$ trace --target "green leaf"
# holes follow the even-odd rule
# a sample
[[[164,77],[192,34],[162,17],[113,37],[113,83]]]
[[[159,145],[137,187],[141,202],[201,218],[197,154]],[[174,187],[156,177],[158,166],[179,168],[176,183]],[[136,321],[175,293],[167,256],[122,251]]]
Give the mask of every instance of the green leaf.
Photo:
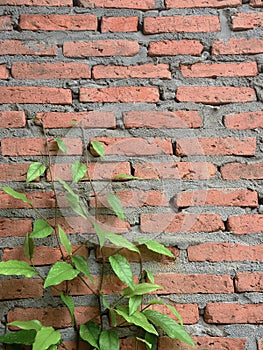
[[[52,345],[47,349],[50,350],[58,350],[58,346],[56,345]]]
[[[100,350],[119,350],[120,345],[119,342],[119,338],[115,331],[111,330],[107,330],[109,331],[102,331],[99,338],[99,342]]]
[[[175,258],[174,254],[162,244],[154,240],[150,240],[146,238],[141,238],[136,240],[138,243],[138,244],[142,245],[142,244],[146,245],[149,250],[156,252],[159,254],[165,255],[170,257]]]
[[[159,300],[151,300],[150,302],[149,300],[149,305],[164,305],[173,312],[173,313],[177,318],[181,325],[183,326],[183,321],[181,315],[179,313],[174,307]]]
[[[142,303],[142,296],[138,295],[140,296],[134,296],[130,298],[129,299],[129,315],[131,315],[138,310],[138,308]]]
[[[87,168],[85,164],[83,164],[78,161],[74,163],[73,163],[71,168],[73,179],[73,183],[76,183],[83,178],[84,178],[87,172]]]
[[[47,286],[57,285],[66,280],[71,280],[75,278],[79,273],[79,271],[75,270],[71,265],[65,262],[56,262],[51,268],[47,276],[44,284],[44,288],[49,287]]]
[[[150,343],[145,339],[141,339],[143,338],[136,337],[136,339],[142,342],[146,345],[147,350],[151,350],[153,348],[151,343]]]
[[[39,176],[43,175],[46,170],[46,166],[39,162],[35,162],[31,164],[30,164],[29,168],[28,168],[26,181],[27,183],[32,181],[39,177]]]
[[[60,138],[55,138],[55,140],[59,149],[62,153],[67,153],[67,148],[65,143],[64,140],[63,140]]]
[[[74,265],[76,269],[77,270],[82,273],[86,276],[91,280],[93,280],[93,277],[91,276],[87,260],[82,256],[77,254],[73,256],[72,255],[71,260]]]
[[[114,179],[117,180],[140,180],[143,179],[132,175],[124,174],[119,174],[115,176]]]
[[[107,233],[107,232],[104,231],[96,221],[94,223],[94,228],[99,240],[100,246],[101,249],[104,246]]]
[[[93,141],[92,140],[91,145],[94,150],[100,157],[104,157],[105,155],[105,151],[104,144],[98,141]]]
[[[158,335],[157,331],[156,330],[148,321],[144,314],[138,311],[134,312],[133,315],[129,315],[129,311],[128,307],[124,306],[118,306],[115,311],[126,320],[126,321],[142,328],[146,331],[150,333]]]
[[[0,343],[9,344],[16,344],[31,345],[34,343],[36,335],[36,331],[34,330],[20,330],[22,331],[11,332],[13,333],[8,333],[4,335],[0,336]]]
[[[40,321],[36,320],[32,320],[28,321],[16,321],[8,323],[9,326],[14,326],[24,330],[32,330],[39,331],[41,329],[42,325]]]
[[[3,191],[14,198],[22,200],[23,202],[28,204],[31,205],[32,205],[32,202],[30,202],[25,194],[18,192],[7,186],[5,186],[4,188],[3,186]]]
[[[147,347],[147,350],[150,350],[155,348],[156,344],[157,344],[158,338],[156,335],[146,332],[145,335],[145,340],[148,341],[146,342],[151,344],[151,346],[149,346],[149,349]]]
[[[72,255],[72,246],[70,241],[67,235],[60,225],[58,225],[58,231],[60,239],[61,242],[66,251],[69,255]]]
[[[30,278],[36,275],[37,275],[37,273],[34,268],[24,261],[14,260],[10,260],[5,262],[0,262],[0,275],[15,275],[20,276],[18,275],[23,275],[28,278]]]
[[[160,285],[147,283],[139,283],[134,286],[134,289],[132,289],[128,287],[124,289],[123,289],[121,293],[125,296],[130,298],[131,297],[138,295],[142,295],[153,292],[159,289],[163,289],[162,288]]]
[[[73,327],[75,323],[74,312],[75,308],[73,298],[71,296],[65,295],[61,292],[60,296],[61,300],[62,300],[69,310],[71,317],[71,323]]]
[[[113,244],[119,247],[125,248],[129,250],[137,252],[139,255],[140,253],[137,247],[125,238],[123,236],[115,234],[111,232],[106,232],[106,239],[107,239]]]
[[[117,195],[111,193],[107,193],[106,196],[108,202],[112,209],[119,218],[124,221],[125,219],[123,208],[122,204],[120,200],[117,196]]]
[[[189,345],[194,346],[195,346],[194,342],[193,341],[189,335],[182,326],[175,322],[174,320],[167,316],[161,313],[154,310],[145,310],[143,312],[147,319],[156,326],[161,328],[170,338],[180,340]]]
[[[34,255],[34,242],[33,240],[28,233],[27,233],[24,240],[23,246],[23,250],[25,255],[28,259],[32,259]]]
[[[149,270],[147,269],[145,270],[146,276],[150,282],[154,284],[154,276],[152,272]]]
[[[39,219],[35,221],[33,226],[33,230],[30,236],[32,238],[44,238],[48,236],[53,232],[53,228],[44,220]]]
[[[109,261],[113,270],[119,279],[126,284],[132,289],[134,289],[134,287],[133,276],[130,264],[125,257],[119,254],[115,254],[115,255],[109,257]]]
[[[35,341],[33,344],[32,350],[44,350],[48,349],[51,345],[54,345],[59,343],[61,339],[61,334],[57,331],[55,331],[53,327],[45,327],[43,326],[39,332],[38,330],[36,337],[35,336]]]
[[[89,343],[89,344],[97,349],[99,348],[99,343],[100,329],[99,325],[94,322],[90,321],[86,324],[82,325],[80,325],[80,337],[85,341]]]

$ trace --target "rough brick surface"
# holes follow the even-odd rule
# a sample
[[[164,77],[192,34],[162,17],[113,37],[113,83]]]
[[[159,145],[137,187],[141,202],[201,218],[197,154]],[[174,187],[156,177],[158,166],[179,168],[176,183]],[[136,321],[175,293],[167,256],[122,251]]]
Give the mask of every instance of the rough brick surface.
[[[79,0],[80,5],[84,7],[94,8],[98,7],[107,8],[125,8],[130,9],[128,8],[134,9],[147,10],[154,9],[155,7],[155,1],[153,0],[123,0],[125,1],[119,0]]]
[[[261,13],[252,13],[248,14],[244,13],[240,13],[235,16],[233,16],[232,21],[232,26],[233,30],[242,30],[251,29],[263,26],[263,14]]]
[[[203,49],[203,46],[200,41],[196,40],[178,40],[180,41],[172,40],[166,40],[164,41],[154,42],[150,42],[149,45],[148,52],[150,56],[159,56],[172,55],[170,56],[179,55],[187,55],[200,56]]]
[[[25,237],[26,233],[32,231],[32,220],[30,219],[14,219],[0,218],[0,237],[4,238],[5,237],[10,237],[14,236],[19,237]]]
[[[234,114],[226,115],[224,119],[224,124],[227,128],[241,130],[252,129],[263,128],[263,112],[261,111],[258,111],[254,112],[249,112]]]
[[[228,218],[228,226],[229,230],[230,230],[237,234],[258,233],[262,233],[263,231],[263,214],[253,215],[255,214],[245,214],[247,215],[237,216],[232,216]]]
[[[229,41],[225,43],[221,41],[215,41],[213,45],[212,52],[215,55],[227,55],[232,54],[236,55],[245,54],[251,55],[249,54],[258,54],[263,52],[263,39],[256,39],[232,38],[233,39],[229,39]]]
[[[20,128],[25,126],[26,124],[26,117],[24,112],[22,111],[0,111],[0,128]]]
[[[6,66],[7,65],[0,65],[0,79],[6,80],[6,78],[7,80],[9,76],[9,72]]]
[[[101,27],[101,31],[102,33],[107,32],[135,32],[137,31],[138,23],[138,17],[103,17],[102,20]]]
[[[168,8],[194,8],[192,7],[200,8],[204,8],[209,7],[214,8],[235,7],[241,6],[242,2],[242,0],[208,0],[210,1],[204,0],[188,0],[187,2],[183,2],[179,0],[167,0],[165,1],[167,9]]]
[[[1,280],[0,283],[0,296],[1,300],[19,299],[34,298],[41,298],[43,295],[43,284],[42,280],[38,279],[13,279],[9,280]]]
[[[237,292],[262,292],[263,290],[263,273],[261,272],[253,272],[255,273],[249,272],[239,272],[235,277],[235,288]]]
[[[1,5],[8,5],[19,6],[23,5],[30,6],[67,6],[71,7],[72,5],[72,1],[70,0],[1,0],[0,6]]]
[[[221,170],[222,178],[226,180],[251,179],[263,179],[263,163],[242,164],[240,163],[229,163],[221,167]]]
[[[11,20],[11,16],[0,16],[0,31],[6,31],[13,30],[13,26]]]
[[[28,40],[29,41],[11,40],[2,40],[4,41],[0,41],[0,55],[19,55],[17,54],[26,55],[51,56],[56,56],[58,48],[57,44],[51,43],[49,44],[48,42]]]
[[[250,0],[250,5],[253,7],[263,7],[263,3],[262,0]]]
[[[26,176],[29,166],[29,164],[0,164],[0,181],[26,181]]]

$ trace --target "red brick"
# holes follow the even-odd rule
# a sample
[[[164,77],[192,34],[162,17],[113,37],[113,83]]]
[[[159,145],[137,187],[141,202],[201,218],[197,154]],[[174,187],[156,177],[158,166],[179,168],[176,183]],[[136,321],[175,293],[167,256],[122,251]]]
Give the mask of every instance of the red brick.
[[[26,123],[26,117],[24,112],[22,111],[0,111],[0,128],[18,128],[25,127]]]
[[[263,3],[262,0],[250,0],[250,6],[255,7],[263,7]]]
[[[218,337],[198,336],[194,336],[192,337],[197,347],[192,347],[185,344],[175,339],[167,337],[159,337],[159,343],[158,349],[161,350],[173,349],[174,350],[205,350],[203,349],[212,350],[245,350],[246,346],[246,339],[239,339]]]
[[[135,9],[144,10],[155,9],[155,1],[153,0],[79,0],[79,4],[84,7],[93,8],[99,7],[106,8],[120,8]]]
[[[89,79],[91,76],[91,72],[88,65],[84,63],[31,63],[17,62],[12,65],[11,73],[13,77],[17,79],[79,79],[83,78]]]
[[[258,39],[254,38],[250,39],[238,38],[232,38],[226,43],[225,43],[221,41],[215,41],[212,48],[212,55],[239,54],[255,54],[262,53],[263,51],[263,39]]]
[[[204,318],[207,323],[224,324],[259,324],[263,323],[263,304],[247,304],[227,303],[223,304],[219,303],[208,303],[206,307],[205,312]]]
[[[246,164],[236,163],[229,163],[221,167],[221,172],[222,178],[226,180],[251,179],[263,179],[263,163]]]
[[[213,189],[209,190],[199,190],[183,192],[178,193],[175,198],[175,205],[180,208],[184,207],[195,206],[229,206],[252,207],[257,207],[258,203],[258,199],[257,192],[245,189]]]
[[[124,113],[124,122],[125,128],[200,128],[202,125],[202,119],[197,111],[192,111],[181,110],[172,112],[166,111],[132,111]]]
[[[136,32],[138,29],[138,17],[102,17],[101,27],[101,31],[102,33],[107,32]]]
[[[224,118],[224,124],[227,128],[241,130],[263,128],[263,111],[258,111],[254,112],[246,112],[237,114],[227,115]]]
[[[0,16],[0,31],[9,31],[13,30],[12,22],[11,17],[12,16]]]
[[[159,92],[158,88],[153,87],[129,86],[120,86],[118,87],[96,88],[80,88],[80,102],[122,102],[126,103],[133,102],[158,102],[159,98]]]
[[[22,86],[0,86],[0,103],[4,104],[4,103],[39,104],[49,103],[50,104],[72,104],[72,95],[70,90],[68,89],[50,87]]]
[[[167,273],[161,273],[154,276],[156,284],[160,284],[163,288],[154,293],[161,294],[194,294],[198,293],[203,294],[222,293],[222,294],[234,292],[233,282],[229,275],[222,275],[222,276],[210,274],[189,274]]]
[[[189,78],[200,77],[215,78],[221,76],[227,76],[231,77],[242,76],[255,76],[258,74],[257,63],[255,62],[246,62],[244,63],[198,63],[191,65],[181,65],[181,69],[183,76]]]
[[[25,236],[27,232],[31,232],[32,230],[32,220],[30,219],[14,219],[0,218],[0,237],[3,238],[15,236],[16,237],[23,237]]]
[[[170,232],[214,232],[224,230],[224,224],[219,214],[185,214],[181,213],[177,214],[172,214],[141,214],[141,231],[146,233],[161,232],[169,233]]]
[[[3,40],[5,41],[0,41],[0,55],[27,55],[50,56],[56,56],[57,54],[58,47],[56,44],[44,42],[42,41],[35,41],[31,40],[31,41],[9,40]]]
[[[68,42],[64,43],[63,48],[64,55],[70,57],[84,57],[95,56],[99,57],[124,56],[132,56],[136,55],[139,51],[139,45],[137,41],[125,40],[96,40],[98,41],[84,42]]]
[[[193,163],[185,162],[166,162],[164,163],[139,163],[135,164],[135,176],[146,179],[169,179],[196,180],[201,180],[208,179],[215,176],[217,170],[215,166],[211,163],[201,162],[191,162]]]
[[[188,247],[188,258],[190,262],[201,262],[205,261],[212,262],[218,262],[229,261],[227,262],[236,261],[263,261],[263,245],[253,246],[247,246],[238,244],[230,243],[224,243],[205,243]]]
[[[88,111],[86,112],[55,112],[37,113],[36,118],[40,120],[44,123],[44,128],[70,128],[74,127],[93,128],[116,128],[116,121],[115,116],[113,112],[93,111]],[[40,122],[36,121],[37,125]]]
[[[20,164],[16,163],[18,164],[0,164],[0,181],[25,181],[26,179],[27,172],[29,165],[30,164]],[[34,180],[37,181],[38,181],[38,179]]]
[[[172,16],[174,17],[168,16],[161,17],[149,17],[145,18],[144,23],[144,33],[147,34],[167,33],[182,32],[215,32],[220,31],[220,24],[219,20],[217,16]]]
[[[259,338],[261,339],[257,339],[257,341],[258,349],[256,350],[263,350],[263,338]]]
[[[48,141],[43,138],[7,138],[2,140],[2,155],[14,156],[37,155],[47,155],[49,154],[54,155],[61,154],[58,149],[56,141],[53,139],[48,139]],[[68,139],[63,139],[66,145],[67,149],[67,155],[82,155],[82,142],[80,139],[66,138]],[[48,147],[49,151],[47,149],[47,143]]]
[[[180,102],[193,102],[206,104],[217,105],[240,102],[249,102],[256,101],[256,97],[254,89],[246,87],[214,86],[179,86],[177,90],[176,97]]]
[[[63,6],[72,7],[72,0],[1,0],[1,4],[0,5],[8,5],[19,6],[23,5],[30,6]]]
[[[193,138],[177,139],[176,144],[175,154],[178,156],[197,155],[239,155],[248,156],[255,155],[256,147],[256,138],[250,138],[236,139],[232,137],[226,138]]]
[[[36,298],[41,298],[43,295],[43,284],[42,280],[38,279],[13,279],[9,280],[1,280],[0,283],[0,299],[3,300],[17,299]]]
[[[109,78],[114,79],[114,78],[118,79],[127,78],[146,78],[144,79],[153,78],[158,78],[171,79],[171,73],[169,69],[169,64],[143,64],[145,65],[133,66],[115,66],[111,65],[107,66],[103,65],[99,65],[94,67],[93,66],[92,75],[94,79],[102,79]]]
[[[101,142],[104,146],[105,151],[105,155],[113,155],[115,154],[121,156],[121,155],[128,156],[133,156],[146,155],[146,156],[162,154],[173,154],[173,152],[171,140],[154,138],[149,139],[137,138],[118,138],[98,137],[90,140],[93,141],[97,141]],[[91,147],[91,153],[95,155],[97,154]]]
[[[247,215],[235,216],[230,216],[228,219],[228,229],[232,231],[233,233],[238,234],[259,233],[263,233],[263,214],[245,214]]]
[[[241,272],[237,274],[235,278],[235,286],[236,292],[263,292],[263,272]]]
[[[75,31],[83,31],[90,30],[95,31],[97,28],[97,17],[93,15],[62,15],[52,14],[48,15],[32,14],[21,14],[19,22],[19,28],[22,30],[27,30],[36,31],[40,30],[51,31],[68,31],[66,30]]]
[[[194,8],[194,7],[198,8],[202,7],[206,8],[208,7],[215,8],[236,7],[241,6],[242,4],[242,0],[191,0],[186,1],[188,2],[183,2],[180,0],[165,0],[166,6],[166,8]]]
[[[9,72],[6,66],[7,65],[1,64],[0,67],[0,79],[4,80],[8,79],[9,75]]]
[[[242,30],[251,29],[263,26],[263,13],[238,13],[232,17],[232,29],[235,30]]]
[[[203,46],[200,41],[196,40],[178,40],[180,41],[172,40],[163,40],[165,41],[154,42],[150,42],[149,45],[148,52],[149,56],[162,56],[169,55],[173,56],[178,55],[187,55],[200,56],[202,52],[203,48]]]

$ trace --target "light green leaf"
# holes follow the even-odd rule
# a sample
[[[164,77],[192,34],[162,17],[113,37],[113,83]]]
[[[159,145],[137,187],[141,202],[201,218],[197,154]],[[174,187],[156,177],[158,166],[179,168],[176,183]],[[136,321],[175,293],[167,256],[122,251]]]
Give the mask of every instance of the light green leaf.
[[[10,260],[5,262],[0,262],[0,275],[15,275],[20,276],[18,275],[23,275],[28,278],[30,278],[36,275],[37,275],[37,273],[34,268],[24,261],[14,260]]]
[[[152,348],[152,344],[147,341],[146,339],[141,339],[143,338],[136,337],[136,339],[145,344],[147,349],[147,350],[151,350]]]
[[[93,277],[91,276],[87,260],[82,256],[77,254],[73,256],[72,255],[71,260],[74,265],[76,269],[77,270],[82,273],[86,276],[91,280],[93,280]]]
[[[48,236],[53,232],[53,228],[44,220],[39,219],[35,221],[33,226],[33,230],[30,236],[32,238],[44,238]]]
[[[62,153],[67,153],[67,148],[65,142],[65,141],[60,138],[55,138],[55,140],[59,149]]]
[[[31,320],[29,321],[16,321],[8,323],[9,326],[15,326],[21,329],[26,330],[32,330],[39,331],[41,329],[42,325],[40,321],[36,320]]]
[[[139,307],[142,303],[142,296],[138,295],[140,296],[134,296],[130,298],[129,299],[129,315],[131,315],[138,310]]]
[[[147,283],[139,283],[134,286],[134,289],[132,289],[128,287],[124,289],[123,289],[121,293],[125,296],[130,298],[136,295],[142,295],[153,292],[159,289],[163,289],[162,288],[160,285]]]
[[[43,326],[39,332],[38,330],[36,337],[35,336],[35,341],[33,344],[32,350],[46,350],[52,345],[58,344],[60,342],[61,338],[61,334],[57,331],[55,331],[53,327],[45,327]]]
[[[31,345],[34,343],[36,335],[37,332],[34,330],[20,330],[22,331],[18,331],[10,333],[5,334],[1,336],[0,337],[0,343],[9,344],[16,344]]]
[[[80,326],[80,337],[85,341],[89,343],[89,344],[97,349],[99,349],[99,343],[100,329],[99,325],[94,322],[90,321],[88,323]]]
[[[174,254],[162,244],[154,240],[150,240],[146,238],[141,238],[136,240],[138,243],[138,244],[142,245],[142,244],[146,245],[149,250],[156,252],[160,254],[165,255],[170,257],[175,258]]]
[[[47,349],[50,350],[58,350],[58,346],[56,345],[52,345]]]
[[[56,180],[63,186],[66,191],[73,195],[76,195],[77,196],[68,184],[63,180],[59,178]]]
[[[49,287],[47,286],[57,285],[66,280],[71,280],[75,278],[79,273],[79,271],[75,270],[71,265],[65,262],[56,262],[51,268],[47,276],[44,284],[44,288]]]
[[[29,168],[28,168],[26,181],[27,183],[32,181],[39,177],[39,176],[43,175],[46,169],[46,166],[39,162],[35,162],[31,164],[30,164]]]
[[[122,204],[119,198],[115,194],[111,193],[107,193],[106,196],[108,202],[112,209],[119,218],[124,221],[125,219],[123,208]]]
[[[32,259],[34,255],[34,244],[33,240],[28,233],[27,233],[24,240],[23,246],[23,250],[25,255],[28,259]]]
[[[87,168],[85,164],[83,164],[78,161],[77,161],[73,163],[71,168],[73,179],[73,183],[76,183],[83,178],[84,178],[87,172]]]
[[[125,174],[119,174],[115,176],[114,179],[117,180],[141,180],[141,178],[131,175]]]
[[[100,350],[119,350],[120,345],[119,342],[119,338],[115,331],[111,330],[107,330],[109,331],[102,331],[99,338],[99,342]]]
[[[61,242],[66,251],[69,255],[72,255],[72,245],[67,235],[60,225],[58,225],[58,231],[60,239]]]
[[[170,338],[180,340],[189,345],[194,346],[196,346],[195,345],[193,341],[189,335],[182,326],[175,322],[174,320],[167,316],[161,313],[154,310],[145,310],[143,312],[147,319],[156,326],[161,328]]]
[[[100,157],[104,157],[105,155],[105,149],[103,143],[102,143],[98,141],[93,141],[92,140],[91,145],[94,150]]]
[[[69,310],[71,317],[71,322],[72,326],[74,326],[75,320],[74,315],[75,305],[74,307],[74,302],[71,296],[65,295],[61,292],[60,296],[61,300],[62,300]]]
[[[183,325],[183,321],[181,315],[179,313],[174,307],[159,300],[150,300],[149,303],[149,305],[164,305],[173,312],[173,313],[177,318],[181,325]]]
[[[109,261],[113,270],[119,279],[126,284],[132,289],[134,289],[134,287],[133,276],[130,264],[125,257],[119,254],[115,254],[115,255],[109,257]]]
[[[154,283],[154,276],[152,272],[149,270],[147,269],[145,270],[146,276],[151,283]]]
[[[107,239],[113,244],[119,247],[125,248],[129,250],[137,252],[139,254],[140,254],[139,249],[133,244],[125,238],[123,236],[115,234],[111,232],[107,232],[105,233],[106,239]]]
[[[102,248],[104,246],[107,233],[107,232],[104,231],[96,221],[94,223],[94,228],[98,238],[100,244],[100,248]]]
[[[23,202],[28,204],[31,205],[32,205],[32,202],[30,202],[25,194],[18,192],[7,186],[5,186],[4,188],[3,186],[3,191],[14,198],[22,200]]]

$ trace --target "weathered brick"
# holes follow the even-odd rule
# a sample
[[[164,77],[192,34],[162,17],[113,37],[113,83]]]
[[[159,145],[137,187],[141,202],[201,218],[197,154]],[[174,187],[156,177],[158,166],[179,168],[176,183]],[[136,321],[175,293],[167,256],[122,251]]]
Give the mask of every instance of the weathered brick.
[[[111,65],[107,66],[103,65],[94,66],[92,70],[92,75],[94,79],[104,79],[109,78],[114,79],[114,78],[118,79],[131,78],[143,78],[148,79],[150,78],[171,79],[171,73],[169,69],[169,64],[143,64],[145,65],[133,66],[115,66]]]
[[[37,31],[41,30],[48,31],[68,31],[66,30],[75,31],[83,31],[85,30],[96,31],[97,27],[97,17],[93,15],[87,14],[89,15],[62,15],[52,14],[48,15],[22,14],[19,21],[19,28],[22,30],[26,30]]]
[[[263,3],[262,0],[250,0],[250,6],[255,7],[263,7]]]
[[[259,338],[258,340],[257,338],[257,343],[258,349],[256,350],[263,350],[263,338]],[[263,8],[263,5],[262,6]]]
[[[80,102],[122,102],[126,103],[133,102],[158,102],[159,98],[159,92],[158,88],[153,87],[139,86],[120,86],[118,87],[96,88],[80,88],[80,97],[79,95]]]
[[[263,303],[259,304],[249,304],[227,303],[223,304],[221,303],[207,303],[205,310],[204,318],[207,323],[224,324],[259,324],[263,323]]]
[[[227,222],[227,226],[229,230],[236,234],[240,234],[259,233],[263,233],[263,214],[245,214],[247,215],[235,216],[231,216],[229,217]]]
[[[156,284],[160,284],[163,288],[163,289],[158,290],[154,293],[161,294],[194,294],[198,293],[203,294],[224,293],[233,293],[234,291],[233,281],[231,280],[230,276],[226,275],[200,274],[187,274],[165,273],[161,273],[154,276]]]
[[[10,40],[3,40],[5,41],[0,41],[0,55],[27,55],[50,56],[56,56],[57,54],[58,47],[56,44],[40,41],[28,40],[30,41]]]
[[[149,34],[181,32],[216,32],[220,31],[220,24],[218,16],[172,16],[174,17],[168,16],[164,16],[162,17],[146,17],[144,21],[144,33]]]
[[[26,180],[26,176],[29,165],[30,164],[0,164],[0,181],[24,181]],[[34,180],[37,181],[38,181],[38,179]]]
[[[88,65],[84,63],[39,63],[35,63],[17,62],[12,65],[11,73],[14,78],[19,79],[82,79],[89,79],[91,76],[91,71]]]
[[[16,219],[0,218],[0,237],[3,238],[15,236],[16,237],[23,237],[25,236],[27,232],[31,232],[32,230],[32,220],[30,219]]]
[[[0,79],[4,80],[8,79],[9,75],[9,72],[6,66],[7,65],[1,64],[0,67]]]
[[[257,62],[246,62],[244,63],[198,63],[191,65],[181,65],[181,70],[184,77],[191,78],[199,77],[214,78],[221,76],[227,76],[231,77],[242,76],[256,76],[258,73]]]
[[[255,155],[256,147],[256,138],[250,138],[236,139],[232,137],[228,137],[226,138],[191,138],[177,139],[176,144],[175,154],[178,156],[197,155],[239,155],[248,156]]]
[[[4,138],[1,143],[2,147],[2,154],[6,156],[16,156],[33,155],[37,155],[41,156],[50,154],[51,155],[58,155],[62,153],[58,149],[57,142],[53,139],[48,139],[48,140],[41,138]],[[68,138],[62,140],[66,143],[67,150],[67,155],[82,155],[82,140],[75,138]]]
[[[223,179],[227,180],[250,179],[263,179],[263,163],[246,164],[236,163],[229,163],[221,167],[221,174]]]
[[[109,32],[136,32],[138,29],[138,17],[102,17],[101,27],[101,31],[102,33]]]
[[[212,262],[216,262],[229,261],[227,262],[236,261],[263,261],[263,245],[248,246],[237,244],[224,242],[222,243],[205,243],[188,247],[188,257],[189,261],[194,262],[199,261],[197,262],[205,261]]]
[[[224,124],[227,128],[241,130],[252,129],[263,128],[263,111],[257,111],[255,112],[247,112],[235,114],[227,115],[224,118]]]
[[[146,10],[155,9],[155,1],[153,0],[78,0],[79,4],[84,7],[93,8],[99,7],[108,8],[115,8],[119,9],[122,8],[133,9]]]
[[[4,104],[5,103],[16,103],[27,104],[25,103],[34,104],[42,104],[46,103],[53,104],[72,104],[72,94],[70,90],[61,88],[48,87],[24,86],[0,86],[0,103]]]
[[[98,141],[103,144],[105,151],[105,155],[112,155],[117,154],[115,155],[133,156],[146,155],[146,156],[162,154],[173,154],[173,152],[171,140],[167,139],[151,138],[152,139],[134,138],[117,138],[100,137],[96,138],[92,138],[91,141]],[[96,156],[97,154],[91,147],[91,153]]]
[[[134,165],[135,172],[135,176],[146,179],[158,179],[162,178],[166,179],[168,178],[172,179],[193,180],[201,180],[208,179],[216,175],[217,169],[212,163],[204,162],[166,162],[164,163],[138,163]]]
[[[242,30],[251,29],[263,26],[263,13],[238,13],[232,17],[232,29],[235,30]]]
[[[13,24],[12,26],[11,16],[0,16],[0,31],[9,31],[13,30]]]
[[[241,6],[242,4],[242,0],[191,0],[186,1],[188,2],[183,2],[180,0],[165,0],[166,8],[199,8],[204,7],[204,8],[208,7],[215,8],[236,7]]]
[[[235,277],[235,287],[236,291],[240,293],[245,292],[263,292],[263,272],[239,272]]]
[[[0,299],[3,300],[19,299],[34,298],[41,298],[43,295],[43,284],[42,280],[38,279],[13,279],[9,280],[1,280],[0,283]]]
[[[255,92],[253,88],[244,87],[216,86],[179,86],[177,90],[176,97],[180,102],[193,102],[206,104],[217,105],[240,102],[249,102],[256,101],[256,96]]]
[[[212,54],[215,55],[244,54],[258,54],[263,52],[263,39],[258,39],[254,38],[250,39],[238,38],[231,38],[233,39],[229,39],[229,41],[225,43],[221,41],[215,41],[212,48]]]
[[[26,117],[24,112],[22,111],[0,111],[0,128],[21,128],[25,126],[26,124]]]
[[[249,190],[245,189],[212,189],[210,190],[199,190],[183,192],[178,193],[175,198],[175,205],[180,208],[184,207],[195,206],[227,206],[250,207],[257,207],[258,203],[258,196],[256,191]]]
[[[149,56],[162,56],[169,55],[173,56],[178,55],[185,55],[200,56],[202,52],[203,48],[203,46],[200,41],[196,40],[165,40],[163,41],[155,42],[151,42],[149,43],[148,52]]]
[[[185,214],[181,213],[177,214],[168,214],[141,214],[141,223],[140,227],[142,232],[166,232],[164,233],[173,232],[214,232],[224,230],[224,224],[219,214]]]
[[[83,57],[96,56],[100,57],[115,56],[132,56],[136,55],[139,51],[139,45],[137,41],[125,40],[96,40],[98,41],[84,42],[67,42],[63,44],[63,52],[65,56],[72,57]]]
[[[57,7],[62,6],[71,7],[73,6],[72,1],[73,0],[1,0],[0,6],[1,5],[7,5],[20,6],[24,5],[29,6],[55,6]]]
[[[197,323],[199,319],[199,315],[198,306],[197,304],[180,304],[168,303],[172,306],[178,311],[182,318],[183,322],[183,324],[193,324]],[[172,311],[168,309],[165,305],[152,305],[149,309],[155,310],[164,314],[168,316],[178,322],[178,320],[175,316]]]

